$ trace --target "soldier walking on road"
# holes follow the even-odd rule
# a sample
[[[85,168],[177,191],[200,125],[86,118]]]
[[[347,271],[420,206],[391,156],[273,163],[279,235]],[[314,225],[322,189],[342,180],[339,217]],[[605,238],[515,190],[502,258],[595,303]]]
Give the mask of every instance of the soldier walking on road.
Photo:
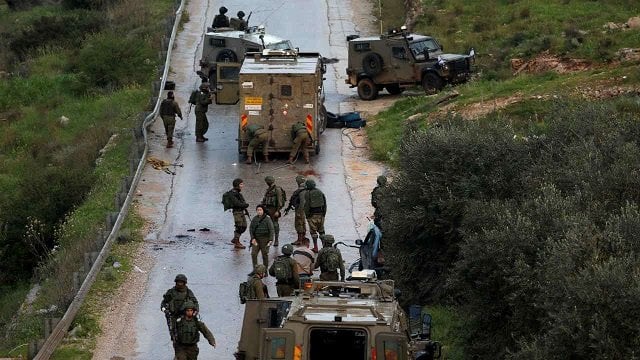
[[[208,110],[208,106],[213,102],[211,96],[209,85],[208,83],[202,83],[199,87],[200,91],[198,94],[195,110],[196,121],[195,126],[196,142],[203,142],[209,139],[203,136],[208,130],[209,126],[209,122],[207,118],[206,114]]]
[[[257,264],[257,258],[258,252],[262,252],[263,265],[268,267],[268,256],[269,246],[272,244],[274,236],[274,226],[272,220],[267,214],[263,205],[258,205],[256,208],[256,214],[252,220],[250,225],[251,245],[251,252],[252,262],[254,269]]]
[[[161,302],[161,309],[165,314],[170,334],[173,341],[174,337],[174,331],[177,318],[181,316],[184,303],[187,301],[192,301],[195,305],[194,309],[197,314],[198,308],[198,301],[194,294],[187,286],[187,277],[183,274],[178,274],[175,278],[175,286],[166,291]]]
[[[219,14],[215,15],[214,18],[212,25],[212,28],[230,27],[230,22],[228,16],[224,15],[229,11],[226,7],[223,6],[219,8]]]
[[[276,277],[276,288],[278,297],[292,296],[294,289],[300,288],[299,287],[300,282],[297,270],[297,265],[295,261],[291,256],[293,252],[293,247],[291,244],[287,244],[282,247],[282,254],[275,259],[269,270],[269,275]]]
[[[374,224],[380,229],[382,229],[381,224],[382,216],[380,208],[384,194],[386,190],[387,183],[387,179],[385,175],[380,175],[377,179],[377,186],[372,190],[371,195],[371,204],[374,208]]]
[[[317,240],[319,235],[321,236],[325,234],[324,224],[325,216],[327,211],[326,196],[317,188],[314,180],[308,179],[305,184],[306,190],[304,193],[303,204],[305,214],[309,227],[309,231],[313,240],[314,245],[312,251],[316,253],[318,252]]]
[[[294,245],[298,245],[304,240],[306,233],[306,220],[304,210],[301,201],[304,197],[305,185],[306,178],[300,174],[296,178],[296,182],[298,187],[291,196],[289,200],[289,204],[285,211],[286,216],[291,209],[295,209],[295,215],[294,224],[297,235],[298,236],[295,242],[291,243]]]
[[[318,254],[318,255],[314,268],[321,268],[320,280],[327,281],[338,281],[338,269],[340,272],[340,281],[345,281],[345,271],[344,262],[339,249],[333,247],[334,239],[332,235],[327,234],[320,237],[323,242],[323,247]]]
[[[269,162],[269,157],[268,153],[269,147],[269,134],[267,130],[266,131],[262,125],[253,124],[246,127],[245,132],[246,130],[249,140],[247,151],[247,158],[245,162],[247,164],[251,164],[253,160],[254,149],[258,147],[262,144],[262,150],[264,157],[264,162]]]
[[[273,246],[279,246],[279,224],[278,220],[281,216],[280,210],[284,207],[286,200],[286,196],[284,190],[279,186],[275,184],[275,178],[269,175],[265,177],[265,182],[268,187],[263,198],[262,204],[264,205],[267,213],[273,222],[275,234],[275,241],[273,242]]]
[[[292,131],[293,145],[289,155],[288,164],[293,164],[294,160],[300,150],[303,152],[304,159],[306,164],[310,163],[309,162],[309,155],[308,151],[307,146],[310,140],[309,132],[304,123],[298,120],[292,127]]]
[[[205,337],[211,346],[216,347],[216,342],[214,336],[204,323],[196,318],[197,305],[190,301],[186,301],[183,306],[184,315],[176,320],[175,340],[173,344],[175,353],[175,360],[197,360],[199,349],[197,345],[200,339],[200,332]]]
[[[160,114],[163,121],[165,132],[167,139],[166,148],[173,148],[173,137],[176,120],[175,117],[178,116],[181,120],[183,119],[182,114],[180,108],[178,104],[175,100],[173,91],[169,91],[167,94],[167,98],[163,100],[160,106]]]
[[[243,179],[237,178],[232,181],[233,188],[223,195],[223,204],[225,211],[232,208],[232,212],[234,221],[235,229],[233,238],[231,242],[234,246],[235,249],[243,249],[247,248],[240,242],[240,236],[247,230],[247,221],[245,217],[249,215],[247,210],[248,206],[241,192],[244,186]]]

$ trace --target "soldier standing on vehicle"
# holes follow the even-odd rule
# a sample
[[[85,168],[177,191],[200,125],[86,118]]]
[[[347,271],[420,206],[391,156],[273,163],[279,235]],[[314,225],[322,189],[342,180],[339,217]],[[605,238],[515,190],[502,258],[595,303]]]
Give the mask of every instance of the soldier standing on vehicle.
[[[294,225],[296,232],[298,236],[296,241],[291,244],[295,245],[299,245],[304,239],[306,234],[306,220],[304,210],[300,200],[304,197],[303,191],[305,191],[305,183],[306,179],[303,175],[296,176],[296,181],[298,188],[294,191],[289,200],[289,204],[285,211],[285,217],[291,209],[295,209],[295,214]]]
[[[374,213],[373,215],[374,219],[374,223],[378,228],[382,229],[381,224],[382,216],[380,208],[384,194],[386,191],[387,183],[387,179],[385,175],[380,175],[377,179],[377,186],[372,190],[371,195],[371,204],[374,208]]]
[[[235,229],[233,238],[231,242],[234,246],[235,249],[243,249],[247,248],[240,242],[240,236],[246,231],[247,225],[247,221],[244,215],[248,216],[248,212],[247,210],[248,206],[241,192],[244,186],[243,179],[237,178],[232,181],[233,188],[225,193],[222,200],[225,211],[232,208],[232,212],[234,221]]]
[[[165,314],[170,334],[173,341],[174,335],[175,323],[178,317],[182,315],[183,304],[187,301],[192,301],[195,305],[194,309],[197,314],[198,308],[198,301],[194,294],[187,286],[187,277],[183,274],[179,274],[174,278],[175,286],[166,291],[161,302],[161,309]]]
[[[318,254],[318,256],[314,268],[321,268],[320,280],[327,281],[338,281],[338,268],[340,272],[340,281],[345,281],[345,270],[344,263],[340,250],[332,246],[335,240],[332,235],[327,234],[320,237],[323,242],[323,247]]]
[[[267,214],[263,205],[258,205],[256,208],[256,214],[252,220],[250,225],[251,245],[251,251],[252,263],[254,267],[257,265],[257,258],[258,252],[262,252],[263,265],[268,267],[268,254],[269,246],[272,244],[274,236],[274,226],[272,221],[268,214]]]
[[[267,213],[273,222],[275,234],[275,241],[273,242],[273,246],[279,246],[279,224],[278,220],[281,216],[280,210],[284,207],[286,200],[286,195],[283,189],[279,186],[275,184],[275,178],[269,175],[265,177],[265,182],[268,187],[263,198],[262,204],[264,205]]]
[[[309,132],[304,123],[299,121],[292,125],[292,131],[293,145],[289,155],[288,164],[293,164],[294,160],[300,150],[303,152],[304,159],[306,164],[310,163],[309,162],[309,155],[308,151],[307,146],[310,140]]]
[[[247,20],[244,19],[245,13],[242,11],[238,11],[237,16],[237,18],[231,18],[230,21],[230,26],[234,28],[235,30],[242,31],[246,30],[248,26]]]
[[[183,119],[182,114],[180,108],[178,104],[175,100],[173,91],[169,91],[167,94],[167,98],[163,100],[160,106],[160,114],[163,121],[165,132],[167,139],[166,148],[173,148],[173,136],[176,120],[176,114],[181,120]]]
[[[327,210],[326,198],[322,191],[316,188],[315,180],[308,179],[305,183],[306,190],[304,193],[303,205],[305,214],[309,227],[309,231],[313,240],[314,245],[312,251],[316,253],[318,252],[317,240],[319,235],[321,236],[325,234],[324,223],[325,217]]]
[[[214,336],[204,323],[195,317],[197,310],[197,305],[191,301],[186,301],[183,306],[184,315],[176,320],[175,339],[173,344],[175,353],[175,360],[197,360],[199,349],[197,345],[200,339],[200,332],[205,337],[211,346],[216,347],[216,342]]]
[[[302,288],[304,283],[310,279],[313,274],[315,258],[315,254],[309,247],[310,240],[307,238],[303,238],[300,243],[300,245],[296,246],[293,251],[292,257],[296,262],[297,266],[297,270],[300,280],[300,287]]]
[[[293,252],[293,246],[290,244],[286,244],[281,248],[282,254],[276,258],[269,269],[269,275],[276,277],[277,282],[276,283],[277,294],[279,297],[290,296],[293,294],[293,290],[299,288],[300,281],[297,270],[297,265],[295,261],[291,256]]]
[[[215,16],[212,24],[212,28],[214,28],[229,27],[230,25],[229,18],[225,15],[228,11],[229,10],[225,7],[223,6],[219,8],[219,12],[220,13]]]
[[[262,150],[264,157],[264,162],[269,162],[268,150],[269,148],[269,135],[268,131],[264,129],[262,125],[255,124],[251,124],[245,128],[248,136],[249,142],[247,150],[247,158],[245,162],[247,164],[251,164],[253,159],[254,149],[258,147],[262,144],[263,147]]]
[[[195,111],[196,121],[195,128],[196,138],[196,142],[203,142],[209,139],[203,136],[208,130],[209,126],[209,122],[207,118],[206,114],[208,110],[208,106],[213,102],[211,96],[208,83],[202,83],[199,88],[200,92],[199,91]]]

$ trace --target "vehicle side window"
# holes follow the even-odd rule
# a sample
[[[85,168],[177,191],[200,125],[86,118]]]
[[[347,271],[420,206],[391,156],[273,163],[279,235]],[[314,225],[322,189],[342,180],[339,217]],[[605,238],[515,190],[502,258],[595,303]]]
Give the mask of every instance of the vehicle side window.
[[[286,351],[286,338],[284,337],[273,337],[272,339],[271,337],[270,350],[270,359],[285,359]]]
[[[384,360],[396,360],[400,359],[400,355],[401,349],[398,342],[394,340],[386,340],[384,341],[383,342]]]
[[[225,46],[226,44],[225,39],[213,38],[211,38],[210,41],[210,45],[214,47],[227,47]]]
[[[354,46],[355,51],[362,52],[371,50],[370,49],[370,43],[356,43]]]
[[[407,58],[406,51],[404,47],[392,47],[392,51],[393,57],[400,59],[405,59]]]

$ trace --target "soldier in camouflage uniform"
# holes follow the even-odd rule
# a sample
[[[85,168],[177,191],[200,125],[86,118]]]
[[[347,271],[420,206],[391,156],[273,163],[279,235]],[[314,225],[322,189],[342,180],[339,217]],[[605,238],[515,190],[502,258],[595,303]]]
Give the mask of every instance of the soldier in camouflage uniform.
[[[317,240],[319,235],[321,236],[325,234],[324,223],[327,208],[325,195],[317,188],[314,180],[308,179],[305,184],[306,190],[302,201],[306,218],[309,226],[309,230],[314,244],[312,251],[316,253],[318,252]]]
[[[232,211],[235,227],[234,236],[231,242],[234,246],[235,249],[243,249],[247,248],[240,242],[240,236],[247,230],[247,223],[245,215],[249,215],[247,211],[248,206],[241,192],[244,185],[243,180],[239,178],[233,179],[233,189],[231,189],[232,198]]]
[[[345,281],[345,269],[343,260],[339,249],[332,246],[335,240],[332,235],[327,234],[320,237],[323,243],[323,247],[318,254],[315,264],[315,268],[321,268],[320,280],[325,281],[338,281],[338,269],[340,272],[340,281]],[[330,262],[329,257],[336,257],[337,266],[335,268],[329,265]]]
[[[252,289],[250,299],[256,299],[261,300],[269,297],[266,285],[263,283],[262,279],[266,276],[267,270],[266,265],[259,264],[254,266],[254,271],[249,274],[247,282]]]
[[[199,349],[197,345],[200,339],[200,332],[206,338],[210,345],[215,348],[216,344],[215,338],[211,332],[203,322],[198,320],[195,316],[195,311],[197,307],[192,301],[186,301],[183,307],[184,315],[177,319],[176,324],[174,340],[173,344],[175,352],[175,360],[197,360]]]
[[[196,142],[203,142],[209,139],[203,136],[208,130],[209,126],[209,122],[207,118],[206,114],[208,110],[208,106],[213,102],[212,100],[208,83],[202,83],[200,86],[200,92],[198,93],[197,102],[195,108],[196,123],[195,126]]]
[[[306,164],[310,163],[309,162],[309,155],[308,151],[307,146],[310,140],[310,136],[305,124],[299,121],[292,125],[293,145],[289,155],[288,164],[293,164],[295,158],[300,150],[303,152],[304,159]]]
[[[298,236],[296,241],[291,244],[296,245],[300,245],[304,239],[306,234],[306,220],[303,206],[301,201],[304,197],[305,185],[306,180],[304,176],[300,175],[295,177],[298,187],[291,196],[289,200],[289,204],[285,211],[286,216],[291,209],[295,209],[295,214],[294,225],[296,232]]]
[[[283,189],[279,186],[275,184],[275,180],[273,176],[265,176],[265,182],[268,187],[263,198],[262,203],[265,207],[267,213],[273,222],[274,230],[274,239],[273,246],[279,246],[279,224],[278,220],[281,216],[281,210],[284,206],[286,201],[285,195]]]
[[[172,148],[174,144],[172,140],[176,121],[176,114],[181,120],[183,119],[180,108],[178,104],[175,100],[173,91],[169,91],[167,94],[167,98],[163,100],[160,106],[160,113],[163,123],[165,129],[165,133],[167,138],[166,148]]]
[[[186,301],[190,301],[194,303],[196,314],[198,310],[198,301],[194,294],[187,286],[187,277],[183,274],[178,274],[175,278],[175,286],[166,291],[161,302],[161,309],[165,314],[169,328],[170,334],[173,340],[175,325],[177,318],[182,315],[182,311],[183,305]]]
[[[250,225],[251,245],[251,252],[252,262],[254,269],[257,264],[257,258],[258,252],[262,252],[263,265],[267,266],[269,262],[268,257],[269,246],[273,242],[274,234],[274,226],[272,221],[268,214],[267,215],[263,205],[258,205],[256,208],[256,214],[252,220]]]
[[[386,190],[387,183],[387,179],[385,175],[380,175],[377,179],[377,186],[372,190],[371,195],[371,204],[374,208],[374,223],[378,228],[382,229],[381,224],[382,217],[381,212],[379,207],[381,204],[383,195]]]
[[[291,296],[293,293],[294,289],[299,288],[300,282],[296,261],[291,256],[293,252],[293,246],[290,244],[286,244],[281,248],[282,254],[276,258],[269,269],[269,275],[273,276],[277,278],[275,267],[277,262],[281,260],[285,262],[289,268],[291,276],[287,279],[277,279],[276,286],[278,297]]]
[[[263,148],[264,161],[269,162],[268,150],[269,148],[269,134],[267,130],[265,130],[263,126],[256,124],[251,124],[245,128],[249,139],[250,139],[247,150],[247,158],[245,162],[247,164],[252,164],[254,149],[258,147],[262,144]]]

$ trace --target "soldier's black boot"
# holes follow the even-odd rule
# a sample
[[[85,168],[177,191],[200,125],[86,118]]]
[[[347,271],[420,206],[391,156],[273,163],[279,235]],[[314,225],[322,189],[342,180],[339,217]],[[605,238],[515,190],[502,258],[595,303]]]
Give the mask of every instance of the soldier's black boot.
[[[235,243],[239,242],[240,234],[236,232],[234,232],[234,236],[231,241],[231,244],[237,244]]]
[[[275,247],[277,247],[279,244],[278,236],[276,233],[275,238],[273,245]]]
[[[312,236],[313,244],[314,245],[312,249],[312,250],[314,253],[318,253],[317,238],[317,234],[316,236]]]

